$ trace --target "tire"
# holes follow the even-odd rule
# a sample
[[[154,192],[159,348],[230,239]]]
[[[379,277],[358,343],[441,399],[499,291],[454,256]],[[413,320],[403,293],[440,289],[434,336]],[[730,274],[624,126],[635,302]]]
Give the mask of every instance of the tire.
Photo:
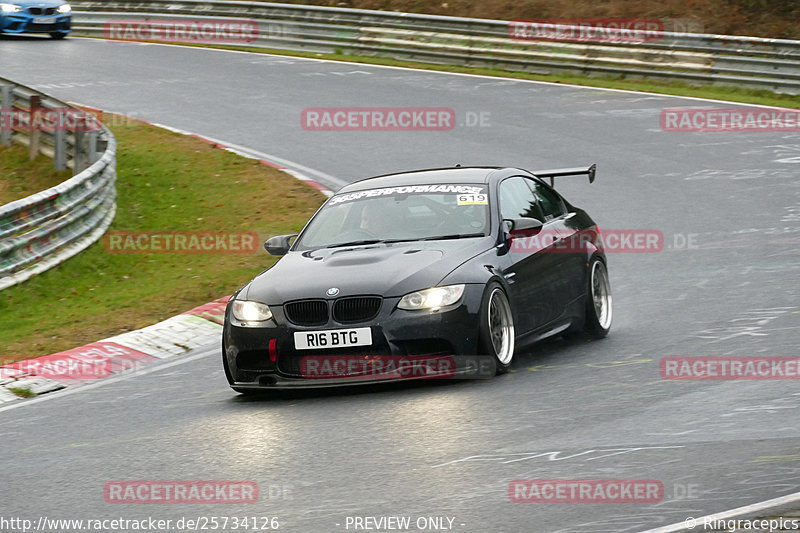
[[[612,320],[612,299],[611,288],[605,263],[599,257],[593,256],[589,264],[584,330],[590,336],[596,338],[605,338],[609,333]]]
[[[515,333],[513,321],[513,314],[506,294],[498,283],[492,282],[487,286],[481,306],[479,329],[479,346],[482,353],[487,353],[493,356],[497,365],[496,374],[506,373],[511,365],[513,358],[515,346]]]
[[[65,38],[67,34],[59,32],[53,32],[49,34],[51,38],[56,40],[60,40]]]

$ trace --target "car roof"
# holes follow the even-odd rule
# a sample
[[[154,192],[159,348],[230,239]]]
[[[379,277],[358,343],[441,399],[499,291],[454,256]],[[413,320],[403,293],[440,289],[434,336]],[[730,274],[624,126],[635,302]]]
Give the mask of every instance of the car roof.
[[[409,185],[432,184],[456,184],[471,183],[480,184],[487,183],[491,175],[504,167],[454,167],[449,168],[425,169],[390,174],[366,178],[347,185],[336,193],[349,192],[377,188]]]

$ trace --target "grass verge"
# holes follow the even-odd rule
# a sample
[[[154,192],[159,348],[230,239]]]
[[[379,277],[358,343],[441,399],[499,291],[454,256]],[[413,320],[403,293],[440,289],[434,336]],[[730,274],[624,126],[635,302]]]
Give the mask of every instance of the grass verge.
[[[26,388],[16,387],[5,387],[12,393],[23,398],[30,398],[35,396],[37,394]]]
[[[27,147],[15,144],[11,146],[0,146],[0,205],[15,201],[59,184],[72,176],[70,170],[56,171],[53,165],[53,160],[40,154],[31,162]]]
[[[260,245],[255,253],[241,254],[219,253],[187,254],[148,253],[125,254],[109,253],[103,240],[62,264],[22,284],[0,291],[0,355],[5,363],[60,351],[149,325],[232,292],[274,261]],[[121,124],[112,128],[118,141],[117,215],[110,230],[185,231],[257,231],[262,242],[267,236],[298,231],[325,198],[319,191],[271,167],[234,154],[196,139],[127,119],[109,121]]]

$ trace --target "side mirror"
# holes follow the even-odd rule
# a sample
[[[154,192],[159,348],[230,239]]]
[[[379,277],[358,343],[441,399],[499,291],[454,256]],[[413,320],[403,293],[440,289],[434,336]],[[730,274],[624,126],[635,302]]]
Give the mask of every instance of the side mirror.
[[[543,222],[537,219],[529,217],[521,217],[512,219],[503,219],[502,223],[504,227],[500,237],[500,241],[497,246],[499,255],[507,254],[511,249],[513,237],[521,237],[538,233],[543,226]]]
[[[504,219],[504,222],[508,222],[510,225],[508,232],[512,235],[516,233],[522,233],[524,232],[533,233],[543,227],[543,222],[535,218],[527,217],[519,217],[521,218],[508,219]]]
[[[291,246],[291,242],[293,238],[297,237],[297,234],[293,234],[289,235],[281,235],[272,237],[265,242],[264,247],[269,254],[279,256],[285,255],[289,250]]]

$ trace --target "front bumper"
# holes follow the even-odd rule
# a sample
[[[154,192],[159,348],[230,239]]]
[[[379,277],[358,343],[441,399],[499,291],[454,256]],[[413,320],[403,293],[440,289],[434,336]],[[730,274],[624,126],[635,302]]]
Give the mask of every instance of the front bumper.
[[[479,312],[483,291],[483,285],[468,284],[460,303],[437,311],[405,311],[396,308],[399,298],[384,298],[378,316],[366,323],[338,323],[330,319],[326,325],[309,327],[294,325],[287,320],[282,306],[270,305],[274,317],[263,327],[245,327],[231,315],[230,302],[226,311],[223,339],[224,358],[231,386],[238,389],[281,389],[332,387],[426,378],[440,379],[494,376],[494,359],[478,353]],[[295,350],[294,345],[294,332],[359,328],[370,327],[373,345],[330,349]],[[376,365],[391,365],[416,362],[448,368],[444,373],[428,375],[424,371],[385,373],[375,372]],[[308,359],[336,365],[354,364],[369,371],[339,373],[309,374]]]
[[[24,11],[17,13],[8,14],[0,17],[0,33],[18,34],[25,33],[61,33],[66,34],[70,32],[71,28],[71,15],[34,16]]]

